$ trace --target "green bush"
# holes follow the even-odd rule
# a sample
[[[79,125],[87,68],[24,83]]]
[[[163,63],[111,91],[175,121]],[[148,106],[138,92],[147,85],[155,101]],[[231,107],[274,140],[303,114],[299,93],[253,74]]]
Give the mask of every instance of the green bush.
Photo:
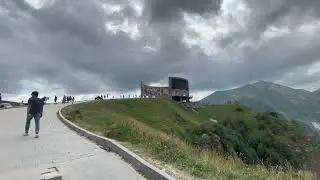
[[[308,153],[304,153],[309,145],[307,141],[308,137],[296,124],[277,118],[274,113],[260,113],[255,116],[256,125],[250,125],[247,121],[240,119],[228,118],[215,124],[206,122],[196,128],[193,132],[195,138],[193,138],[193,144],[199,147],[202,135],[207,134],[211,139],[213,135],[218,135],[223,148],[223,154],[236,156],[240,158],[246,163],[251,164],[262,163],[270,167],[283,166],[281,167],[291,166],[295,168],[302,168],[308,158]],[[307,142],[308,146],[304,146]]]

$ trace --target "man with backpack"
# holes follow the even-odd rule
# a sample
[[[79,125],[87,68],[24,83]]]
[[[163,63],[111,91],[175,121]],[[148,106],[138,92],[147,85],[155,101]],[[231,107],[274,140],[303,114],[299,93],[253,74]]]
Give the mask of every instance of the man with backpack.
[[[35,91],[31,93],[31,98],[29,98],[28,103],[27,113],[27,117],[25,127],[25,132],[24,136],[28,136],[31,120],[34,119],[35,121],[35,134],[36,132],[35,138],[39,138],[40,122],[40,118],[42,117],[43,111],[44,100],[39,98],[38,97],[39,93],[36,91]]]

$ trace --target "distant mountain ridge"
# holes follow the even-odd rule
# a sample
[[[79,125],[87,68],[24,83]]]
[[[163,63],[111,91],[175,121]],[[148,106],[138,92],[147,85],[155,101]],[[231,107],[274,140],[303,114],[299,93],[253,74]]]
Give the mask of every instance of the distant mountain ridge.
[[[296,89],[286,86],[270,82],[264,81],[259,81],[252,84],[245,85],[238,88],[222,91],[217,91],[206,97],[199,102],[202,104],[224,104],[228,101],[236,101],[243,105],[253,109],[253,110],[262,112],[265,111],[276,111],[280,113],[289,118],[292,118],[310,124],[314,121],[320,125],[320,89],[312,92],[302,89]]]

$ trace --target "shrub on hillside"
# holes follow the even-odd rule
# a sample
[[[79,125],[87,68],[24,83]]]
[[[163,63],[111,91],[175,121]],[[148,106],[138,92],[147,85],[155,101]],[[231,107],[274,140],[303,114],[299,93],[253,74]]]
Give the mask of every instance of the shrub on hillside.
[[[269,115],[274,116],[272,117],[278,118],[279,114],[276,112],[269,112]]]
[[[67,117],[65,118],[73,122],[77,122],[75,121],[80,120],[82,119],[82,114],[80,110],[78,109],[71,109],[66,113],[65,117]]]
[[[244,109],[240,107],[238,107],[237,106],[236,111],[240,112],[244,111]]]
[[[312,146],[308,138],[298,126],[293,123],[279,119],[268,113],[261,113],[256,115],[254,124],[247,124],[250,121],[228,118],[221,122],[215,123],[207,122],[197,127],[193,132],[194,136],[193,141],[194,145],[201,148],[201,137],[204,133],[210,137],[207,139],[211,139],[215,136],[218,136],[224,154],[233,156],[237,156],[242,159],[246,163],[251,164],[262,163],[270,167],[277,166],[285,167],[289,165],[295,168],[302,168],[308,158],[308,147]],[[213,145],[209,145],[206,147],[216,147]],[[218,149],[210,148],[214,151]]]

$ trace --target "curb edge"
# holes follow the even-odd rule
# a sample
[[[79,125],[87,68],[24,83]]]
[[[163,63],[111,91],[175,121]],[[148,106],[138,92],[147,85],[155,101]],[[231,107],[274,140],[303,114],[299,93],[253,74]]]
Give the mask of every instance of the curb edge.
[[[159,169],[147,162],[137,155],[126,148],[115,140],[104,137],[91,132],[82,128],[71,122],[64,117],[60,111],[64,108],[71,105],[67,105],[59,109],[57,113],[58,119],[69,128],[74,131],[81,136],[83,136],[90,140],[94,142],[105,150],[107,151],[111,151],[117,154],[122,157],[125,161],[132,165],[135,170],[148,178],[156,180],[175,180],[175,179]]]

